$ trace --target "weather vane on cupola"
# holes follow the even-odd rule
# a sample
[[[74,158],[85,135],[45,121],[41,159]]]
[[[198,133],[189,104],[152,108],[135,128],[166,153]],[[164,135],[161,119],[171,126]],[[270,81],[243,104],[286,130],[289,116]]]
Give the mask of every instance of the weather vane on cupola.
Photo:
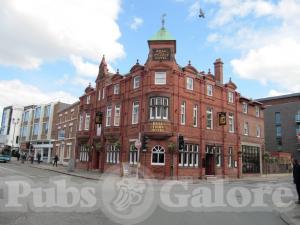
[[[161,17],[162,21],[162,29],[165,29],[164,25],[165,27],[165,20],[166,14],[165,13],[161,15],[163,16]]]

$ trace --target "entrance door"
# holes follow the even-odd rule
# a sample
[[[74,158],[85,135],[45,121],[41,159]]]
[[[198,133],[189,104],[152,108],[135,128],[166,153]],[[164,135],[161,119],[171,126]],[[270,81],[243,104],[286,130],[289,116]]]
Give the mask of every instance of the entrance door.
[[[215,175],[215,158],[213,154],[206,154],[205,163],[205,171],[206,175]]]

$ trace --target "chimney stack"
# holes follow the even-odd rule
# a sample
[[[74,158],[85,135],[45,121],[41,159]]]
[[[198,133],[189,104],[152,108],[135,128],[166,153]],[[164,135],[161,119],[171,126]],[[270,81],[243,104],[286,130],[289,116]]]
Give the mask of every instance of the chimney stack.
[[[214,63],[214,68],[215,80],[218,82],[216,83],[223,84],[223,63],[221,59],[219,58],[220,59],[216,59],[216,61]]]

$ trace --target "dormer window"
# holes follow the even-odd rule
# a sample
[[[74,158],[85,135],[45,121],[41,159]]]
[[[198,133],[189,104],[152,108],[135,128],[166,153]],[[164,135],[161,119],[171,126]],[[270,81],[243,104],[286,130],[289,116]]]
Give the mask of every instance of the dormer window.
[[[135,89],[140,87],[140,76],[135,76],[133,80],[133,88]]]
[[[88,95],[86,99],[86,104],[90,104],[90,95]]]
[[[213,88],[211,84],[208,84],[207,87],[207,95],[209,96],[213,96]]]
[[[166,72],[155,72],[155,84],[158,85],[165,85],[166,83]]]
[[[114,87],[114,95],[118,95],[120,91],[120,89],[119,91],[120,87],[119,84],[115,84]]]
[[[189,90],[193,90],[193,78],[187,77],[186,80],[186,88]]]
[[[244,102],[242,104],[243,113],[247,114],[248,112],[248,104]]]
[[[256,107],[255,105],[256,117],[260,117],[260,109],[257,105]]]
[[[228,91],[228,102],[230,103],[234,103],[234,93],[230,91]]]

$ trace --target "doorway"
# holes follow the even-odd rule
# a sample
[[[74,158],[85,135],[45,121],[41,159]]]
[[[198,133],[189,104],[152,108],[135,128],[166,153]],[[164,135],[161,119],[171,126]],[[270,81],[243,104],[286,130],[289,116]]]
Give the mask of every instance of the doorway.
[[[215,159],[214,154],[206,154],[205,163],[205,174],[208,175],[215,175]]]

